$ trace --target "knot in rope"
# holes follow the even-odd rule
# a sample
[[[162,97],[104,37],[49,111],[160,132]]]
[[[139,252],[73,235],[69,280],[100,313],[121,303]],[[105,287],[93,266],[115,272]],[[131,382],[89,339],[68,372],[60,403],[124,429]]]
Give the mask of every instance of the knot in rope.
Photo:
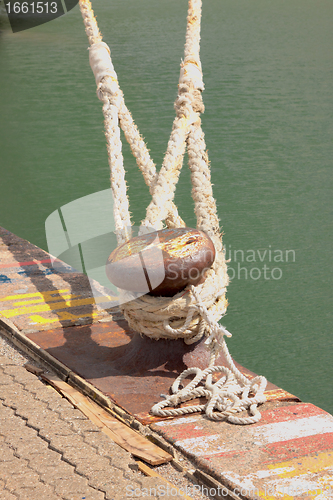
[[[208,418],[215,420],[225,419],[236,424],[250,424],[260,421],[261,415],[256,406],[266,401],[264,393],[267,383],[265,377],[258,376],[251,380],[244,376],[236,367],[231,357],[223,336],[231,337],[231,333],[224,327],[212,318],[202,300],[198,291],[192,286],[190,290],[195,302],[190,305],[184,325],[180,328],[174,330],[165,320],[164,324],[167,331],[176,334],[185,331],[196,310],[200,315],[204,328],[199,328],[200,335],[206,334],[207,338],[205,343],[211,352],[209,366],[204,370],[197,368],[190,368],[186,370],[176,379],[171,388],[172,394],[162,401],[154,405],[151,411],[154,415],[163,416],[183,415],[204,410]],[[198,397],[203,397],[207,398],[207,403],[168,409],[165,407],[174,407]],[[215,366],[216,358],[221,350],[229,367],[221,365]],[[181,389],[181,382],[191,375],[195,375],[194,379]],[[217,381],[213,383],[213,373],[223,372],[223,376]],[[248,409],[250,414],[247,418],[234,415]],[[191,342],[199,340],[198,334],[191,338]]]

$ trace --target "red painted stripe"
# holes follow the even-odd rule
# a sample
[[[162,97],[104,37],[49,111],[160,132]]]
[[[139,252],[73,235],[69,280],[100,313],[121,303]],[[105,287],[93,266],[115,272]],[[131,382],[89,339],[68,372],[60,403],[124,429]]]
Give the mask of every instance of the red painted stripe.
[[[333,462],[333,433],[327,433],[304,437],[276,443],[271,443],[260,450],[265,454],[261,459],[262,463],[279,462],[287,461],[288,460],[299,457],[332,450],[332,464]]]
[[[299,404],[288,406],[278,406],[271,410],[261,411],[262,417],[258,423],[251,425],[251,428],[259,427],[263,425],[300,419],[327,413],[312,404],[307,404],[299,403]],[[212,435],[211,429],[202,424],[199,419],[195,424],[182,422],[178,426],[173,420],[169,427],[166,421],[163,431],[167,437],[173,441],[181,441],[188,438],[198,438]],[[238,449],[237,451],[231,453],[239,453]],[[213,456],[220,456],[219,454]]]
[[[304,437],[270,444],[255,450],[256,456],[261,464],[266,464],[283,462],[289,460],[332,450],[332,464],[333,462],[333,433],[328,433]],[[225,466],[230,466],[232,458],[237,461],[238,466],[245,461],[249,462],[249,456],[253,450],[249,449],[247,450],[236,450],[224,452],[212,455],[207,455],[202,458],[208,461],[213,461],[219,458],[219,464]]]
[[[327,413],[319,408],[311,404],[305,403],[300,403],[295,405],[289,406],[278,406],[272,410],[262,411],[261,414],[261,419],[258,423],[250,425],[252,427],[260,427],[261,425],[279,422],[294,420]]]
[[[188,423],[190,424],[180,424],[179,427],[174,424],[168,428],[168,436],[172,438],[172,440],[177,441],[181,441],[188,438],[192,438],[208,436],[212,434],[209,430],[205,429],[199,424],[194,424]]]
[[[0,264],[0,268],[22,267],[25,266],[40,264],[46,263],[50,263],[53,261],[50,259],[46,259],[42,260],[38,260],[23,262],[18,262],[7,264]]]

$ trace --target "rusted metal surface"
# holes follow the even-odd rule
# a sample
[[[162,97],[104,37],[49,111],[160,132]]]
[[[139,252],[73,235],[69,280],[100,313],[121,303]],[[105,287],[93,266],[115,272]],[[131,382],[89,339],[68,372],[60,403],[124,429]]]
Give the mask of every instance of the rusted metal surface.
[[[123,408],[143,423],[149,423],[161,420],[149,414],[151,407],[162,398],[161,394],[168,394],[170,387],[177,376],[188,367],[195,366],[202,368],[208,367],[209,353],[202,342],[189,346],[181,340],[161,340],[157,341],[141,336],[130,329],[124,319],[110,322],[66,328],[62,328],[27,334],[29,338],[76,373],[85,379]],[[237,367],[246,375],[251,378],[256,375],[237,363]],[[275,392],[280,389],[269,382],[267,390]],[[224,360],[221,356],[217,363],[224,364]],[[289,399],[294,397],[289,394]]]
[[[158,230],[142,236],[136,236],[113,251],[109,257],[106,267],[106,273],[110,281],[115,285],[126,290],[147,293],[157,296],[172,296],[184,289],[189,284],[196,285],[204,279],[206,271],[212,266],[215,258],[215,248],[213,242],[204,232],[190,228],[178,228]]]

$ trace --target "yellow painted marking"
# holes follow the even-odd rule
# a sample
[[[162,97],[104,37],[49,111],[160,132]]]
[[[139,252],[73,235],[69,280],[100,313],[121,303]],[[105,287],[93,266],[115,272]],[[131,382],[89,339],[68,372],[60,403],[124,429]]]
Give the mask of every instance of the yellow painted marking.
[[[308,481],[313,483],[316,487],[308,491],[311,498],[316,498],[331,489],[333,483],[330,472],[323,476],[315,477],[314,474],[319,474],[331,469],[333,465],[333,452],[324,452],[316,455],[306,456],[293,459],[289,461],[268,465],[268,469],[273,471],[280,468],[285,469],[283,472],[275,474],[282,479],[294,478],[294,481],[301,478],[304,482]],[[294,499],[296,497],[285,494],[278,497],[279,499],[284,500]],[[274,500],[273,497],[266,497],[264,493],[261,490],[259,496],[261,496],[267,500]],[[281,487],[286,487],[283,483]]]
[[[104,296],[104,297],[77,299],[71,302],[64,300],[57,302],[51,302],[49,306],[47,303],[43,304],[39,304],[34,306],[4,310],[0,311],[0,314],[9,319],[9,318],[21,315],[30,314],[36,312],[46,312],[53,311],[61,309],[70,308],[76,307],[84,305],[90,305],[95,303],[104,302],[108,300],[112,300],[112,297]]]
[[[323,452],[316,455],[305,456],[293,459],[289,461],[268,465],[268,468],[272,470],[279,468],[285,468],[289,467],[294,469],[293,470],[289,470],[277,475],[282,478],[294,477],[301,474],[316,473],[322,471],[326,468],[333,466],[333,452]]]
[[[277,399],[293,399],[298,400],[298,398],[290,393],[281,389],[279,389],[275,390],[265,391],[266,400],[269,401],[273,401]]]
[[[42,316],[38,315],[33,315],[28,318],[32,321],[30,322],[41,324],[45,324],[62,321],[63,320],[74,320],[78,318],[74,315],[70,313],[66,312],[60,312],[56,315],[59,317],[52,319],[43,318]]]
[[[44,302],[48,303],[52,303],[57,301],[58,299],[59,301],[59,297],[52,297],[53,300],[43,300],[46,298],[36,298],[32,300],[20,301],[16,302],[15,301],[13,305],[16,306],[40,303],[44,303]],[[78,295],[74,295],[69,294],[65,295],[61,295],[61,298],[64,299],[71,299],[81,297]]]
[[[3,298],[0,299],[2,301],[7,301],[25,298],[37,297],[46,298],[50,296],[52,297],[55,295],[60,295],[63,293],[70,292],[70,290],[68,289],[65,289],[61,290],[55,290],[47,291],[42,293],[38,292],[30,293],[25,293],[14,295],[7,296]]]
[[[99,316],[99,312],[92,312],[86,313],[79,315],[75,315],[68,312],[61,312],[57,313],[58,318],[47,319],[49,318],[43,318],[42,316],[38,315],[34,315],[30,316],[30,318],[31,322],[41,324],[46,324],[60,322],[66,320],[77,320],[77,319],[89,317],[90,318],[94,318]]]
[[[263,498],[265,500],[277,500],[277,498],[278,497],[269,495],[262,490],[259,490],[259,497]],[[281,500],[294,500],[294,497],[290,496],[286,494],[282,496],[282,494],[279,494],[278,499]]]
[[[250,491],[247,493],[251,492],[251,494],[254,490],[255,494],[254,498],[258,498],[259,497],[264,499],[265,500],[277,500],[278,497],[278,500],[295,500],[295,497],[285,494],[279,493],[279,495],[277,496],[273,496],[270,494],[270,490],[268,487],[267,491],[263,490],[259,488],[255,487],[253,491],[250,487]],[[235,494],[236,493],[240,493],[242,489],[241,487],[238,487],[234,489]],[[244,487],[244,491],[248,491],[246,487]],[[253,498],[252,494],[250,498]]]

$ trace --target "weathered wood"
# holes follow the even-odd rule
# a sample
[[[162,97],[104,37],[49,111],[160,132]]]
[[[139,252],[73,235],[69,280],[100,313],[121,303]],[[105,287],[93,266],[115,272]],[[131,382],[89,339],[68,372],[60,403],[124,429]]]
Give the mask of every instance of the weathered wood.
[[[115,442],[124,449],[152,465],[160,465],[170,461],[174,458],[169,454],[129,427],[112,416],[105,410],[55,375],[42,373],[38,368],[28,365],[28,370],[37,374],[44,380],[54,387],[74,405],[78,409],[84,414],[99,428]]]
[[[43,374],[44,370],[35,366],[30,364],[31,363],[26,363],[24,366],[26,370],[38,376],[41,376],[39,375]]]
[[[135,292],[148,293],[155,296],[173,296],[189,284],[196,285],[204,280],[206,271],[212,266],[215,258],[215,248],[213,242],[204,232],[190,228],[178,228],[176,229],[166,229],[135,237],[115,249],[109,256],[106,267],[106,273],[110,281],[119,288]]]

